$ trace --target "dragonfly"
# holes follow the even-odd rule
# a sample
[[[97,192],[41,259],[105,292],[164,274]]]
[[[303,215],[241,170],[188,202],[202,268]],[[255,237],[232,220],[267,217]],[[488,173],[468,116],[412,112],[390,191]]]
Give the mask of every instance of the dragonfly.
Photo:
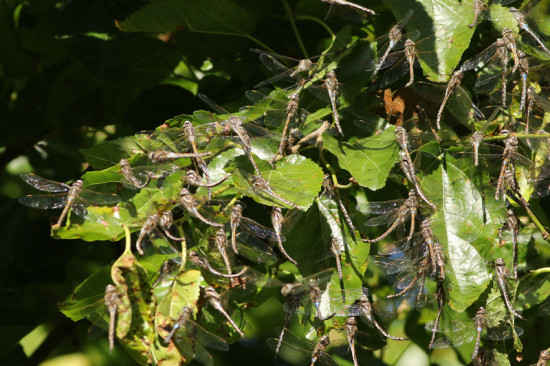
[[[254,132],[255,134],[272,137],[277,140],[281,137],[275,137],[275,134],[262,128],[251,122],[244,123],[244,119],[236,115],[232,115],[231,113],[215,103],[203,94],[198,94],[200,99],[206,103],[216,111],[225,114],[230,115],[228,119],[217,124],[219,124],[225,127],[228,132],[230,131],[236,135],[243,150],[250,161],[257,175],[262,176],[261,172],[252,154],[252,140],[251,133]]]
[[[288,81],[298,85],[302,79],[308,79],[308,77],[303,77],[304,74],[308,74],[317,70],[322,70],[326,65],[322,62],[314,62],[314,60],[327,56],[327,54],[323,54],[312,58],[299,60],[288,56],[280,55],[257,49],[251,49],[252,52],[258,53],[261,61],[274,76],[266,80],[255,85],[254,88],[259,88],[276,82],[280,80]],[[295,67],[289,68],[282,64],[278,59],[294,63],[297,65]]]
[[[279,126],[283,120],[284,124],[277,153],[271,160],[272,163],[279,157],[283,156],[290,137],[289,135],[292,121],[297,124],[306,120],[309,114],[304,108],[300,108],[300,95],[304,85],[305,79],[289,94],[285,91],[277,91],[272,95],[268,96],[257,91],[246,91],[245,93],[248,99],[256,104],[245,109],[252,115],[257,114],[261,116],[263,122],[268,126]]]
[[[282,231],[284,218],[280,207],[273,207],[271,214],[271,219],[279,249],[285,258],[295,265],[299,264],[286,252],[282,243]]]
[[[246,266],[238,273],[227,273],[229,274],[222,273],[213,268],[205,257],[200,256],[196,251],[189,251],[188,256],[191,262],[196,266],[205,270],[206,270],[216,276],[227,278],[237,278],[243,275],[248,269]]]
[[[550,55],[550,51],[542,41],[538,35],[533,31],[529,25],[527,20],[527,16],[521,11],[513,7],[510,7],[509,10],[511,12],[518,24],[518,27],[528,33],[538,44],[546,53]],[[528,7],[534,7],[538,1],[533,1],[531,6],[529,3]]]
[[[227,312],[224,308],[220,296],[213,287],[209,286],[204,288],[204,294],[209,303],[224,316],[241,337],[245,336],[244,332],[240,329]]]
[[[509,312],[514,316],[520,319],[526,319],[516,311],[511,303],[508,292],[507,285],[506,281],[509,276],[509,272],[503,259],[498,257],[495,262],[495,275],[497,283],[504,299],[505,304]]]
[[[230,219],[231,235],[232,248],[235,254],[239,254],[239,251],[237,247],[237,228],[242,227],[255,236],[262,239],[272,241],[278,240],[276,232],[260,224],[254,220],[247,217],[243,216],[243,209],[247,206],[241,202],[232,206]],[[284,236],[280,236],[281,241],[285,240]]]
[[[275,190],[266,179],[259,175],[255,174],[251,175],[243,171],[239,170],[241,175],[247,180],[248,186],[242,186],[238,187],[243,190],[245,194],[255,196],[259,196],[263,198],[267,199],[271,201],[278,201],[288,206],[297,209],[301,209],[298,205],[284,197],[282,195],[296,197],[296,193],[291,192],[279,187]],[[283,195],[279,194],[280,191]]]
[[[328,334],[320,337],[319,341],[317,343],[313,343],[304,340],[288,330],[287,336],[287,340],[282,342],[280,346],[278,346],[279,340],[271,338],[267,340],[268,346],[272,349],[280,348],[280,356],[283,359],[293,364],[307,364],[311,366],[315,365],[320,366],[338,366],[339,364],[326,352],[326,348],[330,345],[330,340]]]
[[[518,258],[518,250],[517,246],[518,242],[518,236],[520,227],[519,226],[519,219],[516,214],[513,208],[508,208],[507,213],[506,223],[505,224],[510,232],[512,239],[512,254],[513,272],[512,274],[514,279],[518,278],[517,270]]]
[[[499,78],[501,83],[501,103],[504,108],[506,106],[507,98],[506,99],[507,82],[509,55],[509,51],[506,42],[503,38],[499,38],[484,50],[477,56],[480,64],[488,64],[487,69],[494,69],[495,72],[491,72],[486,75],[480,75],[475,83],[475,88],[483,92],[491,92],[494,88],[494,84],[497,83]]]
[[[446,105],[449,99],[453,93],[458,92],[470,103],[470,105],[474,107],[474,111],[478,111],[477,107],[474,106],[470,99],[468,95],[463,89],[460,85],[465,72],[473,69],[477,67],[480,63],[486,61],[487,55],[483,52],[463,62],[459,68],[453,72],[447,84],[442,102],[437,114],[436,121],[437,130],[441,130],[441,126],[440,122]],[[481,114],[480,112],[477,114]]]
[[[487,3],[486,5],[484,1],[485,0],[474,0],[472,5],[473,9],[474,17],[472,23],[467,27],[472,28],[474,28],[478,23],[480,21],[484,14],[488,9]],[[505,5],[509,4],[515,1],[516,0],[493,0],[492,3],[496,4]]]
[[[368,325],[376,327],[381,334],[385,337],[393,340],[400,341],[406,341],[410,339],[406,338],[400,337],[390,335],[377,321],[375,317],[373,306],[369,298],[369,291],[367,287],[363,287],[358,302],[350,305],[345,305],[339,309],[338,308],[335,312],[337,316],[361,316],[366,321]]]
[[[343,216],[351,231],[355,233],[356,229],[355,226],[345,206],[332,181],[330,174],[325,174],[323,182],[323,194],[327,196],[331,200],[335,200],[337,203]]]
[[[106,287],[104,297],[105,305],[108,310],[109,314],[109,321],[108,334],[109,348],[111,352],[114,348],[115,338],[115,333],[117,317],[117,311],[121,301],[120,297],[115,286],[109,283]]]
[[[410,9],[401,20],[396,23],[390,30],[388,33],[374,40],[379,44],[385,42],[380,49],[380,53],[382,53],[382,57],[378,59],[377,65],[373,72],[372,78],[375,78],[380,69],[385,62],[387,57],[391,51],[401,43],[403,39],[403,35],[402,31],[412,15],[413,11],[414,10]],[[407,37],[410,38],[415,38],[413,37]]]
[[[379,202],[368,202],[357,206],[358,210],[366,214],[373,214],[380,215],[365,222],[365,225],[370,227],[382,225],[391,224],[387,231],[376,238],[372,239],[363,239],[363,241],[371,243],[377,242],[383,240],[401,224],[410,219],[411,223],[409,233],[406,240],[411,240],[414,233],[416,217],[418,208],[418,202],[416,192],[414,189],[409,191],[409,195],[407,199],[401,199]]]
[[[332,275],[332,270],[326,270],[321,272],[311,275],[292,283],[285,283],[277,282],[276,284],[281,286],[281,293],[286,300],[282,308],[286,313],[282,329],[280,333],[275,351],[277,355],[281,346],[288,323],[293,314],[304,315],[309,315],[312,311],[320,319],[327,319],[331,317],[331,314],[326,315],[320,310],[322,293],[321,287],[326,287],[329,282]]]
[[[357,358],[355,345],[357,340],[361,337],[365,338],[367,337],[366,333],[359,331],[357,325],[357,320],[355,316],[351,316],[346,319],[346,322],[341,329],[346,331],[346,336],[351,354],[354,366],[359,366],[358,360]]]
[[[430,327],[426,327],[426,329],[432,332],[432,336],[429,343],[429,348],[432,349],[435,341],[436,335],[440,326],[439,326],[445,305],[446,300],[446,296],[442,280],[438,280],[436,290],[435,297],[437,305],[437,313],[436,317],[434,321],[429,323]]]
[[[207,186],[210,185],[210,176],[208,172],[207,165],[205,161],[202,157],[198,155],[199,153],[197,146],[196,140],[197,140],[195,129],[193,125],[190,121],[185,121],[183,125],[183,133],[185,137],[191,146],[192,151],[195,155],[195,161],[197,165],[204,175],[206,179]],[[211,187],[209,187],[208,194],[209,200],[211,197]]]
[[[170,233],[170,229],[173,224],[173,217],[171,211],[166,211],[160,214],[156,213],[152,214],[148,216],[143,224],[138,237],[136,241],[136,248],[139,254],[143,255],[144,253],[142,245],[144,238],[149,235],[159,226],[165,236],[175,241],[185,241],[185,238],[177,237]]]
[[[491,327],[487,323],[487,311],[481,306],[477,311],[473,320],[468,321],[456,320],[446,321],[439,324],[436,331],[438,333],[442,333],[445,335],[436,339],[432,344],[432,348],[437,349],[453,347],[457,347],[467,343],[474,342],[474,350],[472,354],[472,361],[479,356],[481,339],[484,338],[493,341],[500,341],[521,336],[523,333],[523,329],[516,326],[504,325]],[[432,330],[434,325],[433,322],[426,324],[426,329]]]
[[[540,353],[539,359],[536,365],[537,366],[547,366],[549,361],[550,361],[550,350],[548,349],[544,349],[546,350],[542,350]]]
[[[21,179],[33,187],[44,192],[50,192],[53,194],[43,195],[28,195],[19,198],[19,202],[24,205],[34,208],[43,209],[53,209],[64,208],[57,222],[53,227],[59,228],[70,210],[83,217],[87,215],[86,207],[96,205],[115,205],[121,200],[118,195],[97,192],[84,188],[82,180],[76,180],[71,185],[46,179],[31,173],[21,175]]]
[[[385,274],[389,276],[395,276],[394,286],[399,292],[392,294],[386,296],[390,298],[400,297],[412,292],[417,291],[415,303],[421,307],[423,307],[425,282],[427,276],[432,268],[429,255],[424,245],[420,244],[412,247],[410,251],[407,251],[396,257],[396,255],[386,256],[377,256],[374,262],[380,269]]]
[[[208,331],[192,319],[193,310],[186,305],[179,316],[174,323],[172,329],[163,341],[167,344],[173,342],[176,347],[184,352],[190,349],[193,358],[204,365],[213,365],[213,360],[211,355],[203,348],[205,347],[221,351],[228,351],[230,346],[221,338]]]
[[[220,223],[210,220],[205,217],[198,211],[197,207],[198,203],[191,193],[187,188],[182,188],[179,193],[179,201],[186,211],[187,211],[193,216],[197,218],[201,221],[206,224],[214,227],[223,228],[224,224]]]
[[[381,70],[387,70],[382,77],[378,85],[378,88],[384,88],[393,83],[408,72],[409,74],[409,80],[405,86],[408,87],[414,83],[414,69],[419,57],[430,55],[434,53],[434,51],[418,51],[418,46],[433,39],[433,35],[416,42],[414,40],[419,32],[416,33],[408,34],[408,38],[404,41],[404,49],[397,51],[388,54],[383,64],[380,64],[378,60],[370,61],[367,65],[367,71],[371,71],[376,69]]]
[[[407,178],[414,186],[417,194],[433,209],[437,211],[437,207],[426,197],[421,188],[416,173],[415,167],[410,155],[409,138],[407,132],[403,127],[400,126],[396,128],[395,133],[398,142],[401,148],[401,167]]]

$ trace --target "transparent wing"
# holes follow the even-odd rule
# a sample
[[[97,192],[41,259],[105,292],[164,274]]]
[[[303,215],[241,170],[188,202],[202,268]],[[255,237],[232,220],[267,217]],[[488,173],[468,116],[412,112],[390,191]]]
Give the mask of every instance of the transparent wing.
[[[98,192],[87,189],[82,189],[78,195],[77,200],[81,199],[82,200],[86,201],[91,204],[106,205],[114,205],[121,201],[119,195]]]
[[[271,265],[277,262],[278,258],[273,249],[255,237],[255,236],[242,232],[237,235],[236,239],[240,255],[255,263],[263,263],[267,265]]]
[[[59,195],[30,195],[24,196],[19,198],[19,202],[24,205],[30,207],[38,209],[56,209],[64,207],[66,203],[67,194],[61,194]]]
[[[248,230],[258,237],[262,239],[273,241],[277,241],[277,234],[273,230],[266,227],[247,217],[243,217],[241,220],[241,224]],[[281,241],[285,241],[286,239],[281,233]]]
[[[26,174],[20,174],[21,179],[25,181],[26,183],[39,190],[49,192],[56,193],[65,192],[69,190],[70,186],[64,183],[58,182],[43,178],[37,175],[32,173]]]

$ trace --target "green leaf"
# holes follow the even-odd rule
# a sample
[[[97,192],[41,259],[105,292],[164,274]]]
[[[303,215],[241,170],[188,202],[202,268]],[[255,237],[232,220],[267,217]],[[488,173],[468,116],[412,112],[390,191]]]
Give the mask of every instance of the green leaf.
[[[384,187],[386,181],[393,166],[399,159],[399,147],[396,141],[393,127],[390,127],[378,135],[356,140],[353,143],[349,142],[340,142],[328,134],[323,134],[324,147],[337,157],[341,167],[349,172],[357,181],[359,185],[366,187],[372,190],[377,190]]]
[[[184,28],[196,32],[235,35],[243,36],[251,33],[255,26],[256,19],[247,9],[230,0],[194,0],[184,1],[172,0],[164,0],[149,3],[138,10],[125,20],[116,23],[120,30],[128,32],[169,32]]]
[[[534,271],[521,278],[518,287],[517,293],[516,306],[521,309],[528,309],[547,300],[550,295],[550,268],[541,268]]]
[[[446,81],[459,63],[463,53],[468,47],[475,30],[467,26],[472,23],[474,12],[473,14],[471,3],[459,2],[452,0],[387,0],[385,1],[392,10],[398,20],[402,19],[410,8],[415,10],[406,26],[407,31],[420,30],[419,40],[432,36],[432,38],[420,43],[418,49],[422,68],[427,78],[433,81],[442,82]]]
[[[484,221],[486,207],[481,195],[469,179],[455,166],[448,162],[445,169],[441,166],[431,174],[426,176],[422,182],[426,195],[434,200],[439,210],[435,213],[432,225],[434,234],[443,247],[446,255],[446,265],[449,305],[455,310],[461,312],[471,305],[485,290],[490,279],[487,269],[487,260],[491,259],[500,223],[493,223]]]
[[[300,155],[290,155],[277,163],[276,170],[270,170],[261,172],[263,176],[268,182],[275,193],[292,202],[303,210],[307,210],[312,204],[322,185],[323,179],[323,173],[319,166],[312,161]],[[252,187],[249,174],[237,168],[233,173],[232,177],[236,185],[242,189],[244,194],[263,204],[271,206],[284,206],[288,205],[269,194]]]

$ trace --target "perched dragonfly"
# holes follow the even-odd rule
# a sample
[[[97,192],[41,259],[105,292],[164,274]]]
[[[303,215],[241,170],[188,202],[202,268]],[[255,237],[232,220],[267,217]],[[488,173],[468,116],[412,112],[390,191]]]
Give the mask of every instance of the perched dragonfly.
[[[122,159],[119,161],[119,165],[121,173],[128,182],[133,186],[140,189],[146,187],[149,183],[152,177],[156,176],[154,173],[145,171],[144,181],[141,181],[137,176],[136,170],[131,167],[127,159]]]
[[[494,88],[494,84],[500,77],[502,95],[501,102],[503,107],[505,107],[507,100],[506,96],[507,84],[507,76],[509,71],[508,67],[509,57],[509,51],[505,41],[503,38],[498,38],[497,40],[478,55],[479,62],[488,65],[487,68],[496,69],[494,73],[492,72],[487,75],[480,76],[476,81],[475,88],[481,91],[491,92]]]
[[[210,176],[207,169],[207,165],[205,161],[202,157],[198,155],[199,153],[197,146],[197,139],[194,126],[190,121],[185,121],[183,125],[183,133],[185,137],[191,146],[192,151],[195,155],[195,161],[197,165],[203,173],[206,180],[207,186],[210,185]],[[209,200],[211,197],[211,191],[209,188]]]
[[[509,276],[508,270],[504,261],[502,258],[498,258],[495,262],[495,272],[496,280],[503,296],[505,304],[508,310],[512,315],[521,319],[526,319],[518,313],[514,308],[510,301],[508,293],[506,280]]]
[[[272,349],[280,348],[280,357],[285,360],[294,364],[307,364],[311,366],[315,365],[320,366],[336,366],[340,365],[326,352],[326,349],[330,343],[328,335],[322,336],[316,344],[306,341],[289,331],[287,335],[287,340],[282,342],[279,346],[279,340],[271,338],[267,340],[268,346]]]
[[[147,216],[147,218],[143,224],[138,237],[136,241],[136,248],[139,254],[144,255],[143,249],[141,244],[146,236],[151,234],[158,226],[160,226],[164,235],[171,239],[175,241],[185,241],[185,238],[176,237],[170,233],[170,229],[173,224],[173,217],[171,211],[166,211],[161,214],[157,213]]]
[[[379,37],[374,41],[378,44],[387,41],[380,49],[379,55],[382,52],[382,57],[378,59],[378,63],[373,72],[372,78],[375,78],[378,72],[384,64],[386,59],[390,52],[402,42],[403,36],[402,31],[412,15],[413,11],[411,8],[400,21],[393,26],[390,30],[388,34]]]
[[[518,278],[517,270],[518,258],[518,250],[517,245],[519,230],[519,220],[513,208],[509,208],[507,211],[507,218],[505,224],[510,232],[512,239],[512,252],[513,274],[513,278],[516,279]]]
[[[213,287],[209,286],[204,288],[204,294],[206,298],[212,306],[222,314],[229,322],[234,329],[243,337],[245,336],[244,332],[238,327],[231,317],[224,308],[221,300],[220,296]]]
[[[429,349],[433,348],[433,343],[434,345],[436,335],[440,326],[439,326],[446,300],[446,296],[442,280],[437,280],[437,287],[435,296],[437,304],[437,313],[436,317],[434,321],[429,323],[429,328],[427,325],[426,329],[432,332],[432,336],[429,343]]]
[[[348,213],[346,208],[335,187],[329,174],[325,174],[323,182],[323,190],[322,194],[324,194],[330,200],[335,200],[337,203],[347,224],[348,224],[349,228],[352,232],[356,231],[355,225],[354,225],[350,216]]]
[[[381,334],[385,337],[393,340],[402,341],[406,341],[410,339],[406,338],[393,336],[387,333],[381,325],[376,320],[372,304],[368,297],[369,295],[369,290],[366,288],[361,288],[362,292],[359,298],[358,302],[350,305],[345,305],[341,308],[335,311],[337,316],[359,316],[363,317],[370,326],[376,327]]]
[[[151,162],[156,163],[161,163],[169,161],[174,159],[187,158],[191,158],[211,156],[213,154],[209,152],[201,152],[196,154],[194,153],[184,153],[174,152],[162,150],[151,151],[147,156]]]
[[[350,1],[344,0],[322,0],[320,1],[325,2],[332,5],[338,5],[347,6],[364,12],[368,14],[375,15],[377,14],[372,10],[354,3]]]
[[[264,226],[249,218],[243,216],[243,209],[244,203],[238,203],[232,206],[230,220],[231,234],[231,238],[232,248],[235,254],[239,254],[239,251],[237,247],[237,231],[238,227],[242,225],[245,229],[253,234],[259,238],[268,240],[272,241],[276,241],[277,239],[276,233],[272,230]],[[281,241],[285,239],[281,237]]]
[[[197,202],[191,193],[187,188],[182,188],[179,194],[179,198],[180,202],[186,211],[187,211],[193,216],[197,218],[201,221],[206,224],[214,227],[223,228],[225,224],[215,222],[210,220],[206,218],[198,211],[197,206]]]
[[[293,91],[289,95],[284,91],[277,91],[275,94],[268,96],[257,91],[249,91],[245,92],[247,98],[256,104],[245,109],[253,115],[257,114],[261,115],[263,123],[269,126],[278,126],[284,121],[283,129],[277,153],[272,159],[272,162],[279,157],[284,155],[285,148],[288,144],[290,138],[289,133],[292,121],[299,123],[305,121],[309,113],[304,109],[299,107],[300,99],[300,95],[303,89],[305,82],[304,78]]]
[[[465,96],[470,103],[471,101],[467,94],[460,85],[465,72],[473,69],[486,60],[487,56],[488,55],[483,52],[475,56],[474,57],[463,62],[459,68],[453,72],[448,82],[442,102],[437,114],[436,123],[437,129],[440,130],[441,126],[440,122],[445,107],[451,95],[456,91],[460,92],[461,96]],[[476,112],[477,108],[471,103],[471,104]]]
[[[222,227],[216,231],[215,240],[216,246],[218,250],[224,261],[227,271],[227,272],[230,276],[232,273],[232,268],[231,263],[227,254],[227,249],[228,245],[226,236],[225,231]]]
[[[211,182],[209,176],[206,183],[202,183],[202,178],[195,170],[189,169],[191,170],[187,170],[185,179],[187,183],[193,186],[198,187],[206,187],[210,189],[219,185],[226,181],[231,175],[230,173],[227,174],[219,180],[215,182]],[[209,190],[209,200],[211,195]],[[206,174],[205,177],[206,179]]]
[[[203,94],[199,94],[199,97],[212,108],[216,111],[225,114],[230,115],[228,119],[218,123],[225,126],[238,137],[238,139],[243,150],[250,161],[257,175],[261,176],[261,172],[252,154],[252,139],[248,129],[260,130],[271,137],[273,134],[266,130],[250,122],[246,123],[247,128],[244,127],[243,120],[242,118],[235,115],[231,115],[230,112],[218,105]]]
[[[505,141],[505,146],[502,155],[502,163],[501,168],[497,182],[495,197],[496,201],[500,198],[504,199],[506,195],[506,189],[508,188],[515,193],[519,193],[515,176],[516,171],[515,166],[515,161],[520,159],[518,156],[518,150],[519,142],[515,134],[516,133],[510,133]],[[503,130],[502,134],[508,133],[508,131]]]
[[[538,35],[534,32],[528,24],[527,19],[524,13],[514,7],[510,7],[509,10],[513,15],[518,24],[519,28],[527,32],[539,45],[546,53],[550,55],[550,51],[542,41]],[[531,3],[536,4],[537,2],[536,0]]]
[[[386,231],[378,237],[373,239],[363,239],[363,241],[371,243],[377,242],[384,239],[400,225],[410,219],[411,223],[409,233],[406,240],[411,240],[414,233],[418,204],[416,193],[414,189],[409,191],[409,195],[407,199],[401,199],[379,202],[368,202],[357,206],[357,209],[362,212],[368,214],[375,214],[380,216],[370,219],[364,224],[367,226],[375,226],[391,224],[387,231]]]
[[[115,286],[110,284],[106,286],[104,298],[105,305],[109,313],[109,324],[108,331],[109,349],[112,351],[114,348],[115,339],[115,335],[117,316],[117,311],[121,301],[120,297]]]
[[[380,64],[378,60],[370,61],[367,65],[367,71],[375,70],[377,67],[379,71],[387,69],[387,70],[382,77],[378,85],[378,88],[384,88],[397,80],[402,76],[408,72],[409,74],[409,80],[405,87],[408,87],[414,83],[414,69],[419,57],[421,57],[435,53],[432,51],[418,51],[418,45],[428,41],[433,40],[433,36],[429,36],[419,41],[415,42],[414,39],[408,38],[405,41],[403,50],[396,51],[388,54],[383,64]],[[408,34],[409,38],[417,34]]]
[[[442,281],[445,279],[445,258],[441,244],[437,240],[434,235],[431,227],[431,223],[429,219],[424,219],[421,224],[421,229],[422,235],[427,246],[431,261],[432,269],[432,276],[435,276],[439,269],[438,279]]]
[[[407,178],[414,186],[417,194],[433,209],[437,211],[437,207],[426,197],[421,188],[419,182],[418,178],[416,174],[416,170],[410,154],[409,140],[407,132],[403,127],[400,126],[396,128],[395,133],[398,142],[401,148],[401,167]]]
[[[473,5],[474,18],[472,22],[468,27],[470,28],[474,28],[481,19],[483,15],[487,10],[488,8],[487,4],[485,4],[484,0],[474,0],[472,7]],[[494,0],[491,2],[495,4],[506,5],[515,1],[516,0]]]
[[[71,185],[46,179],[31,173],[21,175],[22,180],[33,187],[41,191],[54,193],[47,195],[28,195],[19,198],[19,202],[24,205],[34,208],[43,209],[53,209],[64,208],[54,228],[60,227],[64,219],[67,215],[70,209],[80,216],[84,217],[87,215],[86,206],[97,205],[115,205],[120,201],[120,197],[116,195],[97,192],[83,188],[83,184],[82,180],[77,180]]]
[[[271,214],[271,219],[279,249],[285,258],[295,265],[299,265],[293,258],[289,256],[284,247],[282,243],[282,230],[284,218],[280,207],[273,207]]]
[[[213,268],[205,257],[200,256],[196,251],[189,251],[188,256],[191,262],[198,267],[204,269],[208,271],[214,275],[226,278],[237,278],[243,275],[248,269],[247,267],[243,267],[241,271],[237,273],[231,273],[225,274],[218,271]]]
[[[331,237],[330,244],[330,250],[335,259],[336,263],[337,271],[338,273],[341,286],[343,286],[344,282],[344,279],[342,270],[341,255],[344,249],[344,243],[340,240],[334,237]],[[343,301],[345,301],[345,296],[343,293]]]
[[[323,62],[315,62],[313,61],[328,55],[324,54],[312,58],[299,60],[288,56],[280,55],[257,49],[251,49],[252,52],[258,53],[261,61],[268,70],[276,76],[274,76],[254,86],[254,88],[259,88],[271,84],[280,80],[288,81],[298,85],[301,80],[310,78],[308,76],[304,77],[303,74],[309,74],[314,71],[323,69],[325,65]],[[294,63],[296,66],[289,68],[285,66],[280,62],[277,59]]]
[[[403,296],[417,290],[416,300],[416,304],[423,307],[425,282],[427,276],[431,268],[431,262],[425,246],[421,245],[414,245],[411,250],[396,258],[384,256],[378,256],[374,262],[381,270],[385,274],[391,276],[396,276],[394,282],[394,286],[399,292],[393,294],[387,295],[387,298],[393,298]]]
[[[550,350],[548,349],[544,349],[546,350],[542,350],[540,353],[539,359],[536,365],[537,366],[547,366],[549,361],[550,361]]]
[[[513,327],[508,325],[491,327],[487,325],[487,311],[481,306],[476,313],[473,321],[465,321],[457,320],[445,321],[439,324],[436,331],[438,333],[443,333],[444,335],[436,339],[432,344],[432,348],[436,349],[453,347],[457,347],[466,343],[475,342],[474,346],[474,350],[472,354],[472,360],[476,359],[479,355],[481,339],[485,338],[491,341],[500,341],[520,336],[523,334],[523,329],[518,327]],[[432,330],[434,325],[433,322],[426,324],[426,329]]]
[[[191,356],[204,365],[213,365],[213,361],[211,355],[202,347],[206,347],[221,351],[228,351],[230,346],[221,338],[213,334],[205,329],[192,319],[193,310],[189,307],[185,306],[173,326],[171,331],[164,340],[167,345],[172,341],[177,347],[186,350],[190,349],[193,353]]]
[[[332,275],[332,270],[327,270],[309,276],[293,283],[278,283],[281,287],[281,293],[286,300],[283,306],[286,314],[282,329],[275,350],[276,354],[278,354],[289,320],[293,314],[308,315],[313,312],[318,319],[329,319],[333,314],[323,314],[320,308],[322,293],[321,287],[326,287]]]
[[[268,181],[261,176],[257,175],[253,175],[249,177],[250,179],[249,183],[251,184],[250,188],[253,192],[253,194],[263,196],[267,196],[272,199],[279,201],[286,205],[296,209],[300,209],[300,207],[293,202],[287,199],[275,191],[271,186]],[[282,191],[281,187],[276,189],[279,191]]]

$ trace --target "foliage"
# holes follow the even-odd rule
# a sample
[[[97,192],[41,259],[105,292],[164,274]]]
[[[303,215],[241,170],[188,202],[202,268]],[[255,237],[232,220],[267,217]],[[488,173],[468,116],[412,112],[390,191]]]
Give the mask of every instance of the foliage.
[[[287,327],[309,342],[331,333],[330,352],[341,364],[352,364],[344,331],[346,312],[355,307],[367,289],[372,299],[393,316],[377,318],[389,334],[412,339],[408,341],[387,340],[378,329],[359,326],[364,337],[357,340],[358,361],[393,364],[414,357],[416,343],[432,363],[469,363],[474,349],[474,317],[480,306],[486,308],[489,330],[511,324],[523,329],[502,342],[483,339],[483,350],[473,362],[510,364],[521,358],[534,363],[545,345],[548,287],[548,218],[545,209],[548,186],[548,138],[542,133],[547,123],[546,63],[549,57],[518,24],[501,0],[487,5],[481,22],[472,28],[472,1],[447,0],[384,0],[369,4],[379,15],[368,15],[347,6],[329,6],[318,0],[251,2],[236,0],[159,0],[146,3],[116,1],[40,3],[8,2],[1,7],[5,21],[2,58],[3,108],[8,117],[1,155],[8,166],[3,193],[17,198],[24,188],[13,189],[17,174],[31,171],[60,180],[81,175],[84,188],[121,198],[116,206],[89,205],[81,216],[73,209],[61,227],[54,225],[50,234],[56,239],[80,239],[62,254],[92,268],[73,270],[65,287],[49,283],[61,295],[75,288],[60,306],[61,312],[75,322],[85,318],[106,331],[114,315],[116,348],[124,348],[137,363],[174,364],[196,360],[203,364],[246,363],[274,357],[262,346],[249,353],[250,340],[278,337],[285,313],[276,299],[291,307],[284,290],[297,283],[306,296]],[[511,29],[531,68],[528,83],[538,95],[522,109],[522,81],[509,69],[506,107],[500,107],[500,66],[486,57],[468,68],[463,67],[500,37],[503,28]],[[523,159],[513,163],[519,190],[505,189],[505,197],[494,197],[503,155],[480,155],[480,166],[474,165],[469,136],[479,130],[485,141],[503,145],[506,130],[516,130]],[[413,9],[403,31],[419,45],[415,81],[409,88],[407,63],[373,71],[384,51],[382,36]],[[368,241],[385,233],[384,216],[372,219],[375,202],[406,198],[408,190],[415,190],[419,203],[413,240],[406,240],[400,227],[378,243]],[[251,47],[304,59],[316,54],[314,68],[299,73],[303,84],[290,72],[253,92],[247,89],[270,76]],[[17,316],[3,331],[12,339],[4,348],[4,358],[14,363],[27,357],[14,343],[47,318],[31,305],[33,317]],[[34,259],[36,263],[6,266],[4,270],[40,275],[41,271],[59,271],[60,249],[52,246],[42,258],[9,252],[5,263]],[[405,296],[387,299],[411,282],[422,264],[416,250],[424,243],[440,244],[444,254],[444,270],[438,269],[432,253],[422,253],[431,264],[423,288],[416,286]],[[501,257],[512,272],[514,232],[506,211],[511,208],[518,214],[518,277],[499,281],[494,264]],[[466,72],[461,85],[476,95],[474,107],[466,91],[456,89],[443,110],[440,130],[436,130],[436,116],[450,75],[462,66]],[[187,157],[155,161],[148,154],[194,152],[184,132],[188,121],[196,128],[198,151],[205,154],[207,177],[199,159]],[[417,143],[411,150],[418,182],[409,168],[399,169],[405,152],[397,137],[402,126]],[[234,273],[244,268],[246,274],[236,279],[223,278],[191,261],[195,251],[220,273],[230,272],[222,253],[227,252]],[[247,229],[245,222],[233,229],[231,212],[237,203],[244,206],[243,217],[256,220],[264,236]],[[309,362],[310,353],[300,354],[286,343],[278,356],[290,363]],[[286,57],[277,62],[266,53],[259,56],[265,67],[282,71],[297,64]],[[430,322],[442,315],[435,345],[455,345],[444,352],[432,352]],[[206,111],[195,96],[200,91],[230,110]],[[213,288],[221,297],[221,303],[246,338],[225,318],[208,295]],[[332,71],[338,79],[337,113],[326,90]],[[513,305],[527,320],[514,317],[504,303],[500,284],[505,283]],[[283,209],[282,236],[270,229],[274,208]],[[193,318],[166,341],[186,306]],[[222,182],[212,188],[193,186],[188,169],[202,173],[201,183]],[[110,309],[104,297],[107,284],[115,284],[117,306]],[[540,15],[549,2],[532,1],[520,8]],[[323,291],[318,309],[309,295],[313,279]],[[22,207],[5,209],[6,226],[22,216]],[[237,117],[251,138],[250,147],[230,121]],[[174,224],[164,226],[151,218],[172,212]],[[288,118],[287,103],[299,94],[299,109]],[[122,158],[128,160],[138,185],[124,174]],[[423,233],[424,220],[431,221],[433,243]],[[30,294],[39,282],[26,278],[23,287]],[[191,188],[194,204],[185,206],[182,195]],[[29,241],[42,239],[16,224]],[[339,117],[343,134],[339,134],[334,117]],[[397,61],[398,52],[389,54],[388,61]],[[335,270],[340,259],[343,277]],[[453,327],[463,321],[470,329]],[[89,249],[78,254],[74,245]],[[284,156],[277,153],[283,139]],[[51,355],[69,352],[61,347]],[[290,132],[283,136],[287,118]],[[258,176],[268,184],[256,185]]]

